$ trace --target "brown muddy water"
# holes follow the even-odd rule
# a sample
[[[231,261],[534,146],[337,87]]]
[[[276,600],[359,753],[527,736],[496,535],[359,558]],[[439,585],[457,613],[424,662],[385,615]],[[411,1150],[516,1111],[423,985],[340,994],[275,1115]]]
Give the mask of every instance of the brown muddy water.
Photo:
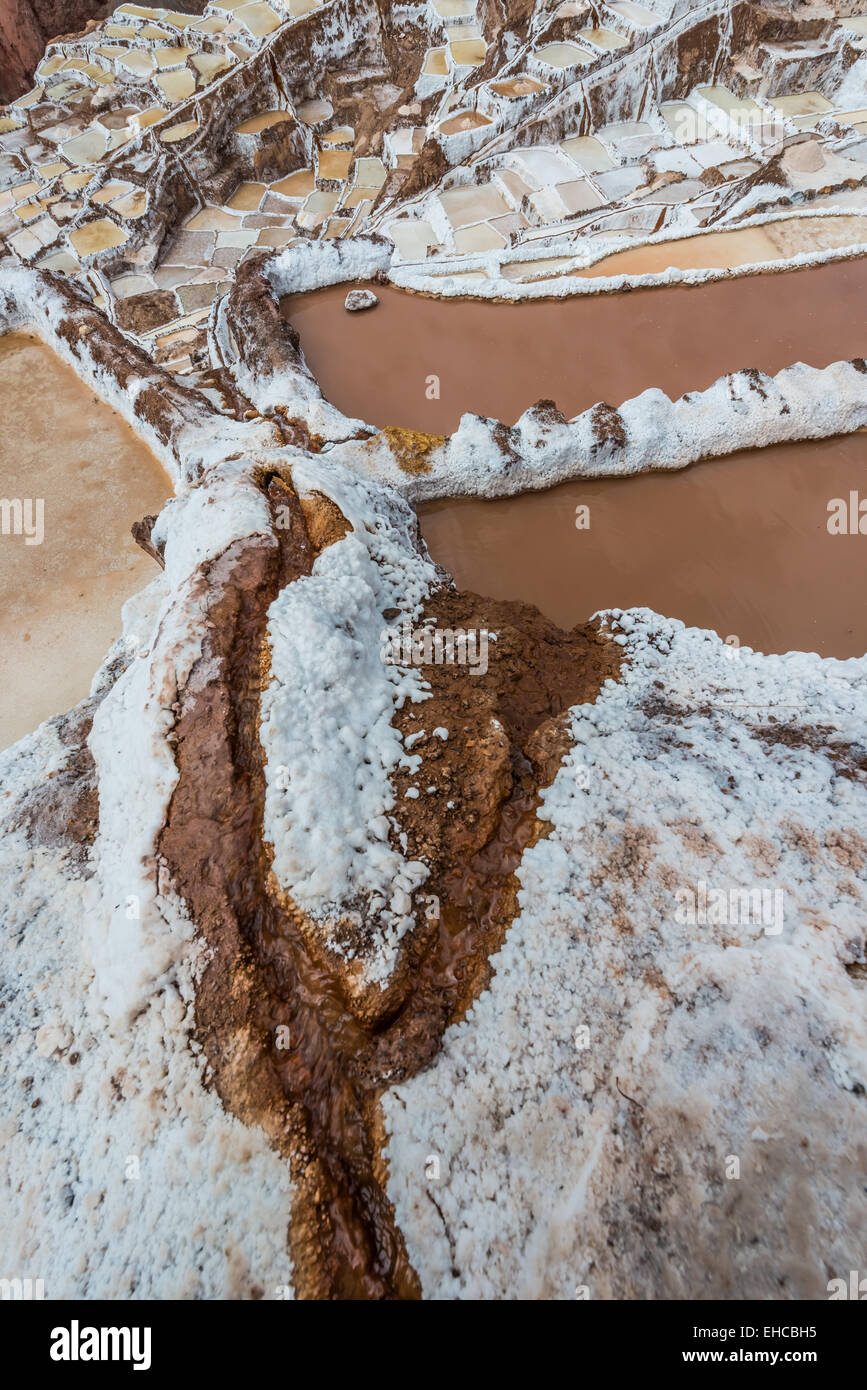
[[[119,415],[94,397],[93,392],[41,341],[23,332],[0,337],[0,497],[9,503],[22,502],[31,523],[15,535],[15,511],[4,509],[0,518],[0,639],[3,651],[3,682],[0,691],[0,748],[10,745],[50,716],[65,711],[87,695],[93,677],[113,640],[121,633],[121,605],[157,575],[155,563],[133,542],[129,526],[145,514],[158,512],[172,491],[169,479],[149,449]],[[37,541],[40,500],[43,518],[41,543],[28,544],[26,530]]]
[[[694,287],[667,287],[513,304],[427,298],[389,287],[376,287],[380,304],[371,310],[349,314],[343,307],[349,284],[284,299],[282,309],[300,333],[302,350],[326,397],[346,414],[378,426],[397,425],[437,434],[452,433],[467,410],[513,424],[522,411],[539,399],[552,399],[569,418],[603,400],[615,407],[655,385],[674,398],[709,386],[724,373],[751,366],[772,374],[799,360],[818,367],[865,354],[867,343],[862,305],[867,287],[867,261],[861,258],[803,270],[738,278]]]
[[[823,441],[780,446],[707,461],[678,472],[571,482],[546,491],[503,500],[445,500],[420,508],[421,529],[433,557],[452,574],[458,586],[498,599],[519,599],[532,604],[566,630],[603,608],[644,606],[766,653],[807,650],[842,659],[867,652],[867,534],[830,534],[828,504],[832,499],[867,498],[867,431]],[[587,530],[575,525],[589,519]]]

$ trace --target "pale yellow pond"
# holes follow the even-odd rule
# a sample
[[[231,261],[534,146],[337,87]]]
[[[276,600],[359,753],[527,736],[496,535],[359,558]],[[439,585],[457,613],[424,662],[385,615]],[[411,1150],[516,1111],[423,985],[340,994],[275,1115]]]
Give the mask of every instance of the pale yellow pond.
[[[122,418],[101,401],[42,341],[23,332],[0,336],[0,498],[7,505],[0,507],[0,631],[4,677],[0,691],[0,747],[8,746],[50,716],[65,711],[87,695],[94,675],[121,626],[121,606],[158,573],[155,563],[133,541],[129,526],[145,514],[158,512],[171,492],[171,483],[155,456]]]

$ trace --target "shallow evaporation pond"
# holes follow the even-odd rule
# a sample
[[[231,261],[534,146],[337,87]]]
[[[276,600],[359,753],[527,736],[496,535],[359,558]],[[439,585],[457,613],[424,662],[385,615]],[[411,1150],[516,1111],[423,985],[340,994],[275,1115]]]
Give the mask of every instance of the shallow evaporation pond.
[[[3,648],[4,681],[0,695],[0,747],[8,746],[50,716],[65,711],[88,694],[92,679],[112,641],[121,633],[121,605],[156,576],[156,564],[135,545],[129,526],[146,514],[159,512],[172,489],[169,479],[149,449],[119,415],[94,397],[93,392],[41,341],[23,332],[0,336],[0,498],[24,503],[23,522],[27,523],[30,501],[31,535],[38,537],[39,498],[44,503],[44,534],[41,544],[27,544],[25,534],[15,534],[15,509],[4,509],[0,534],[0,638]]]
[[[682,239],[624,249],[598,261],[589,268],[576,272],[580,278],[593,279],[627,274],[633,276],[664,273],[667,269],[698,270],[740,267],[777,261],[803,253],[849,247],[867,242],[867,217],[838,216],[834,217],[803,217],[788,219],[762,226],[707,233]]]
[[[420,509],[421,529],[432,556],[452,574],[458,586],[493,598],[529,602],[566,630],[603,608],[643,606],[766,653],[806,650],[843,659],[867,652],[867,607],[863,600],[867,570],[867,535],[829,533],[829,501],[867,498],[867,431],[823,441],[782,445],[702,462],[686,470],[621,478],[573,481],[553,489],[500,500],[448,500],[427,504]],[[787,693],[782,688],[775,699],[785,706]]]
[[[773,374],[799,360],[818,367],[865,354],[867,338],[861,306],[867,289],[867,261],[863,258],[808,269],[736,278],[689,287],[667,287],[513,304],[431,298],[378,286],[379,307],[352,315],[343,308],[348,284],[284,299],[283,310],[300,333],[302,350],[326,397],[346,414],[379,426],[398,425],[438,434],[452,433],[467,410],[511,423],[538,399],[552,399],[569,418],[603,400],[616,407],[654,385],[676,398],[688,391],[705,389],[727,372],[751,366]]]

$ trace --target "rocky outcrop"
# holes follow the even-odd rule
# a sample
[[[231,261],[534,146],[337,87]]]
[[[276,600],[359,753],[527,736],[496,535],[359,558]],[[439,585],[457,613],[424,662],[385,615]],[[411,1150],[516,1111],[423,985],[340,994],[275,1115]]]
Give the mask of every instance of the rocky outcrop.
[[[76,33],[83,29],[87,21],[103,18],[115,8],[113,0],[6,0],[0,13],[0,102],[11,102],[28,89],[32,82],[34,71],[42,57],[47,43],[58,35]]]

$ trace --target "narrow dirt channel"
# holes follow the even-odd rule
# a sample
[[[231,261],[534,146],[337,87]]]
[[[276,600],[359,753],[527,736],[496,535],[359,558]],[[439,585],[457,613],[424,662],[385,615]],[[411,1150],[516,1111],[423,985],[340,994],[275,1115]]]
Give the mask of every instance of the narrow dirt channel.
[[[393,1014],[367,1027],[352,1010],[339,982],[308,949],[298,911],[277,888],[263,831],[264,767],[258,728],[260,693],[268,677],[267,612],[279,588],[309,573],[317,550],[315,520],[285,479],[273,474],[261,481],[273,505],[290,509],[292,526],[274,531],[280,542],[260,538],[231,548],[207,569],[210,632],[200,665],[178,702],[174,738],[179,777],[159,844],[160,858],[211,953],[197,990],[196,1030],[222,1101],[246,1123],[260,1124],[290,1164],[296,1198],[289,1233],[296,1292],[300,1298],[407,1299],[420,1293],[385,1191],[378,1099],[386,1087],[414,1073],[436,1055],[447,1025],[462,1014],[489,978],[489,962],[516,910],[514,870],[527,843],[539,832],[534,810],[539,789],[552,779],[565,746],[561,714],[571,703],[594,698],[605,679],[619,671],[619,650],[591,625],[564,635],[528,607],[496,603],[446,589],[429,597],[425,614],[446,626],[487,627],[500,635],[483,690],[465,666],[429,667],[433,698],[425,703],[425,720],[446,719],[456,736],[446,745],[419,746],[429,779],[441,789],[437,811],[421,814],[398,780],[396,814],[407,835],[407,855],[425,854],[432,871],[426,888],[440,903],[436,927],[406,966],[405,990]],[[404,733],[414,730],[415,716],[409,707],[395,716]]]

